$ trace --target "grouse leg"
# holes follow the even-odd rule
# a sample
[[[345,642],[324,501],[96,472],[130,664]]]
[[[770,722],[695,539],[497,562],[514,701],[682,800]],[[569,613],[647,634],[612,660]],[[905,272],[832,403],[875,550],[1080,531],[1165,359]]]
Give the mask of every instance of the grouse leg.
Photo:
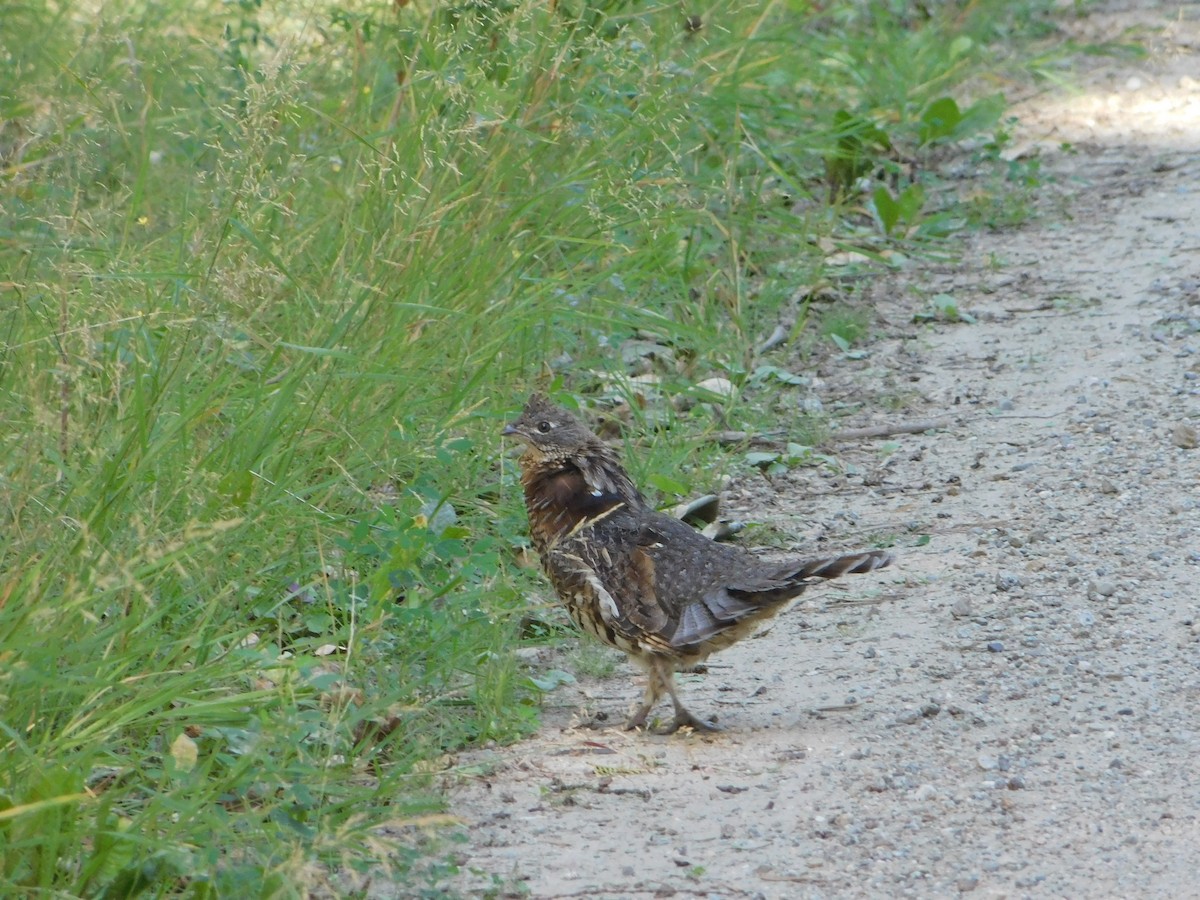
[[[680,701],[674,679],[673,661],[663,657],[652,657],[642,663],[646,669],[648,678],[646,690],[642,703],[626,724],[626,730],[632,730],[645,727],[650,711],[664,692],[670,695],[674,708],[674,718],[670,724],[656,733],[670,734],[685,726],[690,727],[698,732],[716,732],[721,730],[715,723],[698,718],[687,710]]]
[[[701,719],[697,717],[686,709],[679,699],[675,683],[673,670],[668,669],[666,675],[666,688],[670,695],[673,703],[675,712],[673,724],[665,733],[672,733],[682,727],[687,726],[698,732],[714,733],[722,731],[720,727],[713,722]]]
[[[626,723],[625,730],[633,730],[645,727],[649,714],[656,703],[661,696],[666,685],[661,674],[661,661],[650,658],[650,660],[637,660],[647,672],[647,684],[642,703]]]

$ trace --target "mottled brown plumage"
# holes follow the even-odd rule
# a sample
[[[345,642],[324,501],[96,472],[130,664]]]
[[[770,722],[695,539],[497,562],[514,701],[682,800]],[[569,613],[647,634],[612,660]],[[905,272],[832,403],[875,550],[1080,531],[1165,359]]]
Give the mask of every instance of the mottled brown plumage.
[[[621,465],[616,453],[568,412],[535,393],[520,417],[503,430],[527,444],[519,463],[532,539],[544,568],[573,621],[586,632],[623,651],[649,675],[644,700],[627,723],[628,728],[644,727],[653,706],[664,692],[672,698],[675,714],[670,731],[684,725],[707,731],[717,727],[688,713],[678,698],[673,674],[740,640],[818,580],[871,571],[889,564],[893,557],[884,551],[778,562],[766,561],[743,549],[709,540],[686,524],[651,508]]]

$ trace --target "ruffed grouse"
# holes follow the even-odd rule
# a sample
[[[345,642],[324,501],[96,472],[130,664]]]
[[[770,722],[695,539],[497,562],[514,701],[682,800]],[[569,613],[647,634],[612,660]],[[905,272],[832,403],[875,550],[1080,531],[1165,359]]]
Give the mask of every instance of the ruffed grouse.
[[[678,697],[673,674],[744,638],[761,621],[774,615],[816,581],[882,568],[892,561],[890,553],[879,551],[778,562],[764,560],[741,548],[711,541],[683,522],[652,509],[623,468],[616,453],[570,413],[534,393],[520,417],[502,431],[527,444],[519,463],[532,540],[547,574],[576,626],[629,655],[649,676],[643,701],[628,721],[627,728],[645,727],[650,710],[665,691],[671,697],[675,714],[669,732],[686,725],[703,732],[719,729],[687,711]]]

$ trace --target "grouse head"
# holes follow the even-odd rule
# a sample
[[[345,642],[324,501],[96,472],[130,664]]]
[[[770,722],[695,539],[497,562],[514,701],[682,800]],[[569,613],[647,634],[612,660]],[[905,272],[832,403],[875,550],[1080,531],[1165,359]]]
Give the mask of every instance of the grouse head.
[[[565,459],[604,448],[603,442],[570,412],[551,403],[546,396],[535,392],[529,399],[521,415],[505,427],[501,434],[517,438],[527,445],[527,452],[536,457],[548,460]]]

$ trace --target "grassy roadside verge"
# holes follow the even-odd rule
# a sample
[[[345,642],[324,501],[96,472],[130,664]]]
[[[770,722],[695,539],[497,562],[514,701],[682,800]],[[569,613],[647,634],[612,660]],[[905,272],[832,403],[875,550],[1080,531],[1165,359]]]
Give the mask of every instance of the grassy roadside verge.
[[[863,3],[718,5],[702,8],[522,4],[428,7],[239,2],[11,3],[0,12],[1,47],[13,73],[0,98],[0,410],[5,448],[0,463],[0,861],[0,883],[43,896],[288,896],[319,888],[328,869],[410,864],[379,832],[438,809],[427,780],[430,759],[466,743],[512,739],[535,725],[537,688],[514,662],[532,578],[512,562],[524,528],[510,468],[501,464],[497,426],[536,381],[569,395],[628,394],[630,372],[652,375],[655,394],[705,399],[700,383],[716,375],[754,392],[758,341],[784,320],[793,339],[808,327],[808,301],[852,253],[877,266],[940,247],[970,215],[937,178],[937,161],[965,140],[988,166],[1002,138],[1002,105],[979,87],[999,63],[994,48],[1037,23],[1038,5]],[[679,493],[711,486],[683,436],[716,427],[708,408],[649,404],[673,435],[646,427],[639,479]]]

